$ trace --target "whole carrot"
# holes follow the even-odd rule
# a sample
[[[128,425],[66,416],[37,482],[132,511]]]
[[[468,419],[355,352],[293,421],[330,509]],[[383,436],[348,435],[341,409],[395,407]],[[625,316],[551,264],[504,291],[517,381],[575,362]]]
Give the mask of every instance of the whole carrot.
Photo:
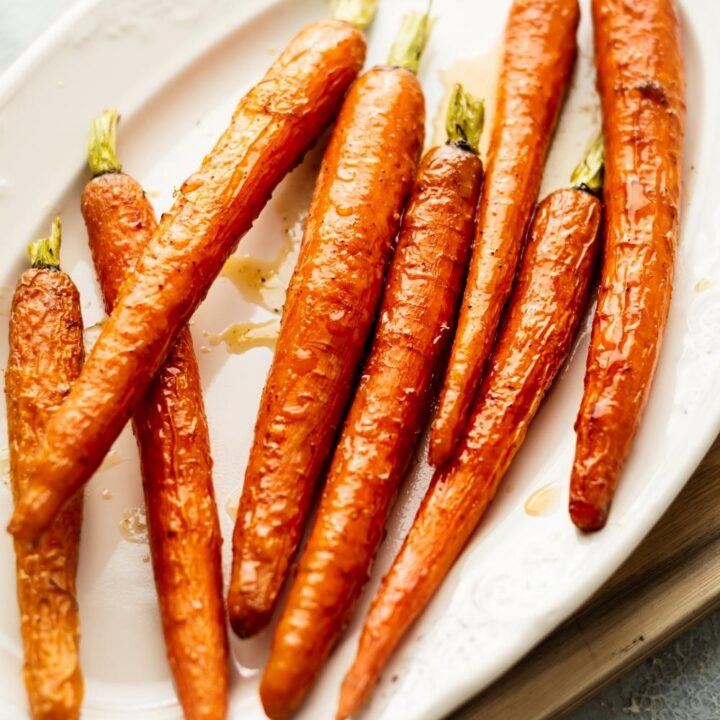
[[[228,646],[223,599],[220,531],[212,481],[212,462],[198,369],[190,333],[186,325],[136,410],[132,421],[140,452],[150,548],[167,653],[185,718],[189,720],[220,720],[226,716],[228,683]],[[107,311],[111,311],[127,271],[131,269],[156,228],[154,212],[139,183],[122,171],[115,152],[117,113],[111,109],[93,123],[87,157],[93,178],[85,187],[82,199],[82,212]]]
[[[537,199],[546,154],[572,70],[576,51],[576,32],[579,16],[577,0],[514,0],[507,23],[503,63],[486,177],[479,210],[475,243],[456,333],[431,434],[429,460],[438,468],[450,459],[464,430],[496,333],[502,310],[510,293],[525,234]]]
[[[568,354],[587,299],[597,251],[601,211],[599,200],[579,187],[597,188],[601,153],[596,146],[591,153],[592,165],[576,180],[577,188],[554,191],[537,208],[507,315],[489,363],[489,369],[473,409],[469,429],[451,463],[436,472],[404,544],[373,601],[362,631],[358,653],[341,689],[339,719],[354,716],[369,695],[379,675],[408,628],[420,614],[457,559],[494,496],[500,482],[525,437],[530,422]]]
[[[607,217],[602,275],[585,377],[585,390],[576,424],[577,442],[570,491],[570,515],[575,525],[586,532],[604,528],[620,472],[644,409],[655,370],[671,297],[676,247],[678,242],[685,107],[683,65],[678,10],[674,0],[638,0],[631,4],[617,0],[594,0],[595,51],[607,149],[607,178],[605,188]]]
[[[58,217],[54,222],[51,237],[34,242],[29,248],[32,265],[21,277],[13,297],[9,333],[9,354],[5,376],[11,483],[15,504],[23,495],[29,486],[25,459],[40,440],[47,418],[60,405],[81,369],[84,355],[79,294],[71,279],[59,267],[61,225]],[[83,507],[82,494],[77,494],[37,545],[15,540],[18,603],[25,657],[24,676],[32,717],[36,720],[71,720],[79,717],[83,693],[83,682],[79,661],[79,620],[76,589],[76,576]]]
[[[298,264],[290,284],[274,359],[263,393],[233,537],[233,564],[227,609],[233,629],[241,638],[256,634],[268,624],[302,534],[314,488],[329,459],[331,447],[346,406],[375,315],[392,246],[417,166],[424,135],[424,98],[414,73],[402,65],[416,65],[420,52],[410,44],[411,54],[365,72],[353,86],[345,100],[324,157],[309,213]],[[429,24],[424,15],[410,31],[410,40],[425,39]]]
[[[259,689],[267,715],[274,719],[287,717],[298,707],[350,617],[382,538],[389,510],[416,443],[428,405],[433,376],[444,355],[460,297],[474,226],[474,218],[482,177],[482,164],[476,153],[482,128],[482,106],[456,87],[448,117],[449,143],[429,151],[421,162],[405,213],[380,309],[378,325],[369,356],[334,455],[315,524],[299,564],[299,568],[273,639],[271,655]]]
[[[362,32],[344,21],[328,20],[309,25],[295,37],[262,79],[240,102],[227,129],[197,171],[181,187],[172,209],[164,216],[144,250],[133,273],[128,275],[118,294],[117,302],[68,398],[47,425],[46,436],[28,460],[30,486],[17,507],[9,528],[18,538],[36,539],[49,525],[64,503],[91,477],[140,400],[184,325],[202,300],[226,260],[251,225],[277,185],[329,123],[362,64],[366,50]]]

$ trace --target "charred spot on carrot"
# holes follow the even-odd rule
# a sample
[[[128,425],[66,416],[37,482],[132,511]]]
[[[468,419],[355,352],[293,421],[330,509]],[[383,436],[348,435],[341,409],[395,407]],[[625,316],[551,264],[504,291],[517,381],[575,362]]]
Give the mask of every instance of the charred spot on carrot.
[[[638,84],[636,88],[642,95],[644,97],[660,105],[668,105],[668,95],[664,85],[656,80],[647,80]]]

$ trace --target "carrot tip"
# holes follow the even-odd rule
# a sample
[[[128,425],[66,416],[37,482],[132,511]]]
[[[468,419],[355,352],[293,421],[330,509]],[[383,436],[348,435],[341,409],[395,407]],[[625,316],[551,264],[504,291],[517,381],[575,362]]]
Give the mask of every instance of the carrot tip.
[[[434,438],[431,434],[431,437],[428,452],[428,462],[435,470],[439,469],[446,464],[449,454],[445,445],[439,438]]]
[[[583,532],[594,532],[603,529],[607,520],[607,509],[599,508],[585,501],[577,499],[571,499],[569,507],[570,516],[574,525]]]
[[[21,520],[17,515],[17,513],[14,513],[7,527],[7,531],[17,539],[20,540],[28,539],[25,535],[25,531],[24,524]]]
[[[272,720],[285,720],[293,715],[295,711],[302,701],[302,696],[293,696],[291,689],[287,686],[279,685],[273,682],[267,669],[261,683],[259,692],[262,705],[267,716]]]
[[[229,621],[234,633],[241,639],[247,639],[255,636],[265,629],[269,624],[272,617],[272,610],[254,608],[244,603],[233,602],[228,598],[228,609]]]
[[[346,700],[341,697],[340,704],[335,716],[335,720],[352,720],[357,716],[359,708],[361,707],[361,703],[354,698]]]
[[[370,676],[367,671],[360,670],[357,661],[354,666],[348,671],[342,684],[335,720],[351,720],[357,716],[365,704],[376,679],[374,676]]]
[[[8,532],[13,535],[16,540],[28,541],[34,543],[39,540],[50,524],[46,514],[47,504],[51,497],[50,491],[46,489],[36,490],[31,486],[17,503],[8,525]]]

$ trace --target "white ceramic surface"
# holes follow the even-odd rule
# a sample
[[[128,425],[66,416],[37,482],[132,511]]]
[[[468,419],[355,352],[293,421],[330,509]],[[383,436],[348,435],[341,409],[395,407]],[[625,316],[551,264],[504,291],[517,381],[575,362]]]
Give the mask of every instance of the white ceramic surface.
[[[720,429],[720,213],[715,208],[720,185],[719,107],[720,53],[714,31],[720,24],[720,9],[714,0],[682,0],[689,95],[685,210],[674,300],[656,383],[605,532],[588,537],[577,535],[564,511],[574,439],[572,425],[580,397],[587,342],[587,324],[573,357],[539,415],[488,516],[439,593],[390,666],[366,715],[374,720],[437,719],[493,680],[585,601],[622,562],[671,503]],[[86,326],[100,321],[103,315],[79,212],[79,194],[85,178],[84,153],[88,121],[106,106],[115,105],[123,112],[120,149],[125,168],[144,182],[160,212],[170,206],[173,190],[196,166],[226,123],[237,99],[262,73],[278,50],[306,22],[329,13],[324,0],[95,0],[83,3],[47,34],[0,81],[0,368],[6,356],[7,313],[13,286],[25,263],[24,244],[47,231],[52,214],[61,211],[65,226],[63,263],[81,289]],[[164,655],[147,546],[124,541],[117,527],[125,511],[142,503],[137,457],[132,436],[126,431],[116,444],[116,464],[98,473],[89,486],[79,580],[86,696],[84,719],[144,718],[156,720],[180,717]],[[226,539],[233,525],[225,505],[238,496],[270,350],[260,348],[232,356],[221,345],[199,354],[210,423],[218,501]],[[436,25],[420,74],[427,94],[429,135],[443,89],[439,73],[457,60],[487,52],[499,39],[510,0],[487,3],[435,0]],[[331,718],[341,677],[351,660],[364,611],[381,575],[397,550],[430,476],[422,461],[405,483],[374,573],[351,626],[300,716],[305,719]],[[582,2],[581,53],[573,86],[547,167],[544,191],[562,185],[598,126],[587,2]],[[25,718],[11,541],[0,533],[0,719]],[[239,251],[272,258],[286,226],[297,222],[307,203],[320,153],[316,150],[280,187]],[[264,718],[257,696],[257,676],[267,655],[268,633],[254,641],[233,641],[232,718]],[[245,302],[229,280],[219,279],[192,325],[197,349],[231,322],[268,318],[268,313]],[[420,0],[384,0],[370,35],[369,62],[382,61],[403,12],[425,6]],[[558,483],[561,496],[549,515],[532,518],[523,509],[528,495],[548,483]],[[0,485],[0,525],[7,523],[11,507],[10,490]],[[5,445],[4,411],[0,413],[0,448]]]

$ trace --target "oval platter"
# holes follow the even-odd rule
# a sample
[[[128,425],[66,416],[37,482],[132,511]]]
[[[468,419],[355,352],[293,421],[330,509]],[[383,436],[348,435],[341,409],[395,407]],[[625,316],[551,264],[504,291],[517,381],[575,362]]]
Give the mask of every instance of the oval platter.
[[[688,85],[688,116],[683,229],[671,316],[649,404],[605,531],[582,537],[574,529],[565,511],[574,442],[573,423],[580,399],[589,325],[587,320],[572,357],[539,414],[493,506],[441,590],[395,656],[365,715],[374,720],[428,720],[442,717],[504,672],[590,597],[633,550],[674,499],[720,430],[720,161],[719,117],[720,51],[714,31],[720,24],[720,8],[714,0],[681,0]],[[46,232],[53,214],[61,212],[64,222],[63,263],[81,290],[88,344],[104,316],[79,211],[80,190],[87,178],[84,157],[88,122],[105,107],[117,106],[123,115],[119,148],[125,168],[143,182],[159,213],[170,207],[173,191],[196,167],[228,121],[236,101],[259,78],[280,49],[307,22],[330,14],[324,0],[94,0],[79,3],[0,78],[0,368],[7,357],[7,316],[14,285],[25,264],[25,244]],[[79,581],[86,720],[181,718],[165,658],[148,550],[142,534],[142,495],[135,442],[127,429],[87,489]],[[226,331],[241,323],[274,323],[278,315],[256,304],[252,292],[221,276],[194,317],[192,327],[206,395],[227,573],[229,539],[263,382],[273,351],[262,339],[238,354]],[[428,144],[434,141],[449,83],[460,78],[491,102],[500,40],[510,1],[434,0],[433,13],[438,19],[419,74],[428,98]],[[429,479],[423,448],[402,489],[381,551],[355,617],[299,717],[307,720],[333,717],[340,681],[353,656],[363,614],[384,570],[398,549]],[[563,184],[599,126],[588,2],[583,1],[578,65],[546,169],[542,194]],[[237,253],[269,261],[297,244],[322,150],[322,142],[278,189]],[[0,718],[26,717],[11,540],[0,532]],[[258,676],[268,655],[269,633],[251,641],[233,640],[232,718],[264,718],[257,694]],[[369,35],[369,63],[382,62],[404,12],[426,7],[422,0],[383,0]],[[0,525],[10,519],[11,497],[7,484],[0,486]],[[528,513],[528,499],[542,489],[541,511]],[[0,450],[6,445],[4,407],[0,413]]]

